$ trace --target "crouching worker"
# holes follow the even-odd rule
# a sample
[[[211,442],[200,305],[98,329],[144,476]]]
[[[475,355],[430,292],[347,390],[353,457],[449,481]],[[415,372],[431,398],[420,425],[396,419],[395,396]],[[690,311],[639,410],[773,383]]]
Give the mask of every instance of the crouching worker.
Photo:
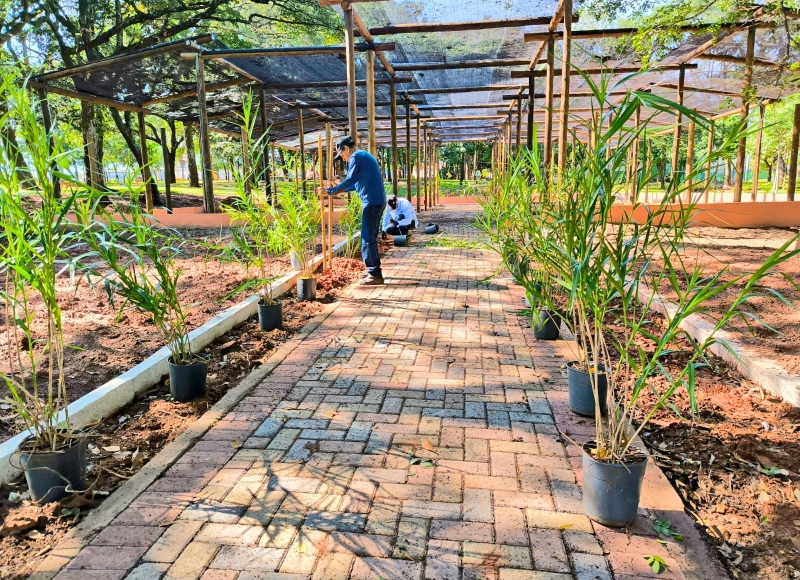
[[[385,235],[407,235],[409,230],[416,229],[417,221],[417,217],[413,206],[410,201],[404,198],[399,198],[393,195],[388,201],[387,207],[383,217],[382,230]]]

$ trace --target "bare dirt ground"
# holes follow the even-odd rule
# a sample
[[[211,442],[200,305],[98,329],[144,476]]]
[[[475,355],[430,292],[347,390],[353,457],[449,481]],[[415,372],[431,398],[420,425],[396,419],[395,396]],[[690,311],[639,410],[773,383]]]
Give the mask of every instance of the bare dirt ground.
[[[91,441],[89,478],[94,495],[69,496],[61,501],[37,508],[25,500],[26,485],[22,482],[0,487],[0,522],[6,526],[0,529],[0,578],[14,580],[26,578],[67,532],[121,484],[135,473],[259,364],[267,359],[275,348],[287,340],[353,281],[364,273],[363,264],[357,260],[336,257],[333,268],[318,276],[318,301],[299,303],[291,293],[283,297],[284,329],[265,332],[259,331],[257,319],[253,318],[218,339],[203,352],[210,356],[207,394],[189,404],[172,401],[166,379],[113,416],[106,418],[96,427]],[[93,297],[91,312],[86,313],[86,295],[67,311],[83,328],[70,339],[85,346],[86,350],[72,352],[68,363],[72,377],[70,387],[73,396],[96,388],[108,377],[115,376],[162,345],[146,319],[131,314],[116,327],[104,297]],[[186,295],[199,302],[192,306],[192,323],[200,323],[223,307],[215,298],[239,284],[245,274],[202,263],[193,257],[186,265],[194,272],[184,280]],[[13,522],[31,525],[30,529],[18,534],[5,535]],[[6,437],[13,429],[13,421],[5,420]]]

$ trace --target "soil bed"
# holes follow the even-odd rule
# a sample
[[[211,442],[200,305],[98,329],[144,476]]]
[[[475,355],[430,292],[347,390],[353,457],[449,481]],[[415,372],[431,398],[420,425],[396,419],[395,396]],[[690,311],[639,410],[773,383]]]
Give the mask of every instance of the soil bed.
[[[166,379],[113,416],[96,425],[91,443],[89,481],[96,494],[75,495],[41,507],[35,507],[25,500],[26,486],[23,481],[0,487],[0,523],[8,524],[29,521],[34,527],[29,531],[4,537],[0,530],[0,579],[21,580],[29,575],[66,533],[106,497],[135,473],[164,447],[250,373],[252,369],[267,359],[275,348],[285,342],[323,308],[323,304],[335,301],[341,290],[364,273],[361,261],[335,257],[333,268],[317,276],[317,302],[298,302],[292,292],[283,297],[284,330],[260,332],[256,316],[218,339],[203,352],[210,357],[207,395],[190,403],[178,403],[171,399]],[[155,350],[162,345],[144,319],[127,312],[129,319],[118,327],[94,313],[94,317],[86,321],[86,336],[99,333],[104,338],[95,338],[92,345],[101,345],[107,340],[116,340],[113,354],[101,359],[102,351],[96,348],[73,352],[69,365],[76,378],[82,377],[81,383],[73,382],[72,397],[88,392],[147,356],[149,349]],[[217,270],[212,274],[196,272],[184,278],[208,283],[188,285],[186,289],[194,298],[207,301],[192,308],[193,323],[203,321],[220,309],[220,305],[209,298],[207,293],[224,294],[245,279],[235,275],[221,276]],[[109,312],[104,297],[93,297],[92,307],[107,316]],[[13,422],[6,420],[5,437],[11,434]],[[83,370],[103,369],[91,375]],[[202,267],[202,260],[191,264],[196,268]]]

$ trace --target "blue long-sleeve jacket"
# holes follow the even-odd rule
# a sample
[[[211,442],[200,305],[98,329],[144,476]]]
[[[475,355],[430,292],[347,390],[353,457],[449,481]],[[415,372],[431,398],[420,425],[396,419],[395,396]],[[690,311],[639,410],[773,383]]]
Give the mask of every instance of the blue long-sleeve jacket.
[[[357,150],[351,156],[348,162],[348,171],[344,180],[339,184],[326,190],[329,194],[333,194],[348,191],[356,191],[361,199],[362,207],[373,206],[384,207],[386,203],[386,197],[381,170],[377,161],[372,155],[365,151]]]

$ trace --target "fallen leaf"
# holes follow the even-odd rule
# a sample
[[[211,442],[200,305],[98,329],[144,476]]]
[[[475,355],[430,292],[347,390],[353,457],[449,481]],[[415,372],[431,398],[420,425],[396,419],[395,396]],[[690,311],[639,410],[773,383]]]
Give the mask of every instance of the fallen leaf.
[[[307,551],[307,546],[304,544],[300,544],[298,547],[298,552],[301,553],[306,553]]]
[[[564,524],[557,529],[561,530],[565,530],[570,528],[574,525],[571,523],[567,524]]]
[[[761,503],[768,503],[772,499],[770,495],[763,491],[759,493],[758,500]]]
[[[121,447],[117,445],[111,445],[113,446],[109,446],[103,447],[103,450],[107,452],[112,453],[119,452],[121,449]]]
[[[231,447],[235,449],[240,449],[243,447],[243,443],[241,441],[237,440],[234,440],[230,442]]]
[[[27,538],[28,538],[32,540],[39,540],[44,538],[45,536],[44,534],[37,530],[32,530],[27,533]]]
[[[421,445],[423,449],[432,452],[436,453],[436,449],[427,438],[423,438]]]
[[[132,454],[131,459],[131,468],[133,468],[142,465],[144,462],[144,454],[138,449]]]

